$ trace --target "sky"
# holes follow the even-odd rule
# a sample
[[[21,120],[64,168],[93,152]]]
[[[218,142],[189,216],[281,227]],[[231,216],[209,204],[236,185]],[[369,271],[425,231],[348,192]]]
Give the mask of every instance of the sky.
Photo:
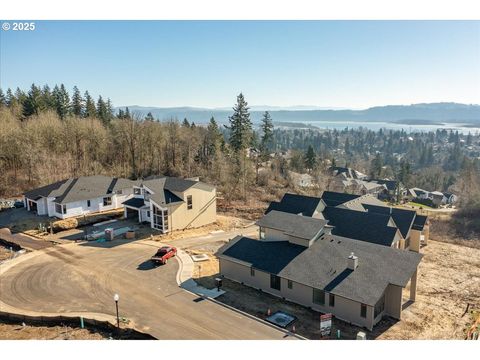
[[[34,31],[0,30],[0,87],[28,89],[33,82],[38,85],[64,83],[69,90],[75,85],[84,91],[110,98],[115,106],[139,105],[164,107],[187,106],[215,108],[232,106],[241,91],[250,105],[291,106],[305,105],[332,108],[349,108],[362,109],[379,105],[439,102],[480,103],[480,21],[36,21]]]

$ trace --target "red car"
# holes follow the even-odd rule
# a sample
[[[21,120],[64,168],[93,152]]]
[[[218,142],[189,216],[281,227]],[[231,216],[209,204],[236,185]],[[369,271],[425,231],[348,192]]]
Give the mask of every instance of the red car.
[[[163,265],[167,263],[168,259],[173,257],[177,254],[177,249],[175,247],[163,246],[165,247],[161,247],[151,259],[154,263],[161,264]]]

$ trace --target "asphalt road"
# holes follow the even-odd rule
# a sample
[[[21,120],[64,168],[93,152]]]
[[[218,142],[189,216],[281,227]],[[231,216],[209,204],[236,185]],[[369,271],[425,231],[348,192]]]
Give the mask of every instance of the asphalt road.
[[[120,315],[132,320],[139,330],[145,331],[160,339],[282,339],[285,335],[280,331],[206,300],[202,300],[178,287],[175,280],[178,264],[176,260],[170,261],[164,266],[154,268],[148,260],[157,248],[143,243],[118,240],[111,243],[58,246],[45,250],[30,260],[21,262],[4,273],[0,278],[0,299],[7,304],[21,309],[43,312],[93,312],[115,315],[115,305],[113,299],[115,292],[120,295],[119,307]]]

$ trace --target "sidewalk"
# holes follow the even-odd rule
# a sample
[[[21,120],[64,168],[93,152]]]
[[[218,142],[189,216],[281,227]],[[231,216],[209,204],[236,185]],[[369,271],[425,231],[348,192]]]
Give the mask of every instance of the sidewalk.
[[[198,285],[193,279],[192,277],[194,269],[194,263],[191,257],[185,251],[178,249],[177,252],[177,258],[179,262],[180,267],[177,276],[176,280],[178,285],[182,288],[188,291],[204,297],[215,298],[225,293],[223,290],[217,291],[217,289],[208,289]]]

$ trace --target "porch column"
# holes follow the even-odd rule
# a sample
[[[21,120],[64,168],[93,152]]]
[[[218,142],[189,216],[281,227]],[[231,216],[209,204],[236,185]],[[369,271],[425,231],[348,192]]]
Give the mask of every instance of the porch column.
[[[424,237],[424,242],[426,246],[428,244],[429,236],[429,225],[426,225],[425,224],[423,233]]]
[[[414,302],[416,298],[417,286],[417,278],[418,270],[416,270],[413,275],[410,281],[410,300]]]

